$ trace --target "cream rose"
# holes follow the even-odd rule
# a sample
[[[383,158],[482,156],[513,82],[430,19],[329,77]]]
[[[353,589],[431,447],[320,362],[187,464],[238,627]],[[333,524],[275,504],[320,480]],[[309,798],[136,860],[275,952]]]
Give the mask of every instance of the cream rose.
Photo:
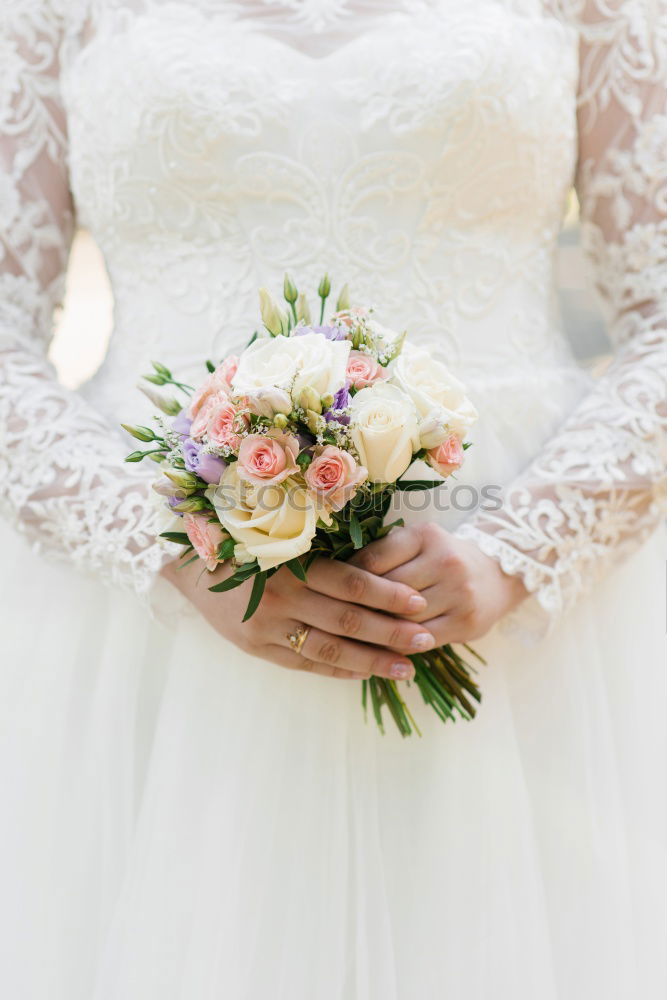
[[[223,526],[237,543],[239,560],[246,561],[256,558],[262,570],[268,570],[309,551],[316,531],[318,516],[329,522],[329,517],[303,483],[291,479],[278,486],[256,486],[242,482],[234,462],[226,471],[219,486],[208,492]]]
[[[420,448],[417,417],[413,401],[397,386],[380,382],[358,392],[352,399],[350,409],[350,433],[362,464],[368,471],[368,479],[372,482],[394,482],[404,473],[413,460],[413,455]]]
[[[407,344],[393,365],[391,381],[411,397],[419,415],[421,446],[428,449],[439,446],[452,432],[464,438],[479,415],[466,394],[465,386],[450,373],[448,369],[427,350]]]
[[[272,387],[291,388],[293,400],[297,400],[302,389],[309,385],[320,396],[333,395],[345,382],[347,362],[351,344],[347,341],[332,341],[317,332],[289,337],[279,336],[269,339],[264,338],[256,340],[241,355],[236,373],[231,381],[234,394],[253,396],[257,390]]]

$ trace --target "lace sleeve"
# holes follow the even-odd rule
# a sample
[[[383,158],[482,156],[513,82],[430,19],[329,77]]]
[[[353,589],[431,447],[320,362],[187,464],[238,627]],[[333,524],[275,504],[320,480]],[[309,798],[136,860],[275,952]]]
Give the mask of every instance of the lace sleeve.
[[[6,5],[0,13],[0,317],[0,509],[44,552],[66,558],[79,567],[142,592],[148,591],[156,572],[173,553],[155,541],[156,507],[151,501],[149,470],[123,463],[129,449],[120,432],[109,426],[81,397],[60,386],[46,357],[54,307],[60,302],[73,227],[73,209],[68,188],[66,123],[59,95],[59,53],[63,26],[47,1]]]
[[[601,573],[640,545],[657,527],[667,507],[667,11],[665,0],[565,0],[560,9],[574,23],[580,34],[580,74],[578,99],[579,153],[576,183],[581,207],[583,246],[590,261],[616,350],[611,366],[529,468],[506,491],[502,508],[496,513],[483,513],[457,533],[474,540],[510,574],[518,573],[550,617],[572,603]]]

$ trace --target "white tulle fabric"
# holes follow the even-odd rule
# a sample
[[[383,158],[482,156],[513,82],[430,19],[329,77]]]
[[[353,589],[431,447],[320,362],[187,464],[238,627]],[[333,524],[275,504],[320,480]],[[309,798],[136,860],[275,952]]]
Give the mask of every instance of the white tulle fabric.
[[[0,670],[0,802],[11,821],[0,828],[0,976],[7,995],[34,1000],[266,1000],[489,1000],[624,1000],[663,997],[667,819],[659,789],[667,742],[660,712],[666,692],[661,519],[667,490],[667,6],[660,0],[371,0],[17,0],[0,12],[0,500],[24,539],[2,527]],[[149,469],[128,466],[118,422],[142,416],[133,383],[154,357],[185,373],[246,339],[259,284],[279,285],[285,268],[314,288],[324,268],[440,354],[467,383],[482,415],[463,479],[478,497],[494,483],[504,491],[499,511],[430,506],[404,515],[441,520],[522,577],[536,596],[520,613],[546,612],[553,629],[530,649],[495,629],[479,646],[488,659],[482,715],[472,726],[443,727],[420,714],[425,739],[406,745],[363,724],[357,687],[284,672],[232,649],[192,612],[178,616],[170,629],[149,619],[138,600],[171,552],[156,543]],[[59,386],[46,355],[75,219],[90,229],[104,254],[114,293],[114,334],[102,369],[78,394]],[[580,197],[584,240],[618,351],[606,375],[592,381],[576,366],[558,316],[553,260],[565,199],[573,179]]]

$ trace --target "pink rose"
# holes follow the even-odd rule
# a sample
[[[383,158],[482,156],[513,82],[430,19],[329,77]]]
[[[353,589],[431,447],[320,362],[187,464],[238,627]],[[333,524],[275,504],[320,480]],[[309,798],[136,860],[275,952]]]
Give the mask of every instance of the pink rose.
[[[377,361],[368,354],[355,350],[351,350],[348,359],[346,375],[355,389],[361,389],[369,386],[387,377],[387,372]]]
[[[220,379],[224,383],[227,388],[231,389],[231,382],[238,368],[239,358],[237,355],[233,354],[225,358],[221,364],[216,369],[214,373],[215,377]]]
[[[212,572],[221,561],[217,556],[218,547],[227,536],[218,522],[199,514],[185,514],[183,518],[183,524],[188,537],[196,553],[205,563],[207,569]]]
[[[429,465],[442,476],[447,477],[462,466],[464,455],[464,451],[461,440],[458,436],[451,434],[443,443],[427,452],[427,458]]]
[[[276,485],[298,471],[299,467],[296,461],[299,450],[299,443],[296,436],[271,429],[267,434],[252,434],[245,437],[239,448],[237,470],[240,478],[251,483],[266,485]]]
[[[209,443],[218,448],[229,448],[234,454],[238,451],[242,440],[241,433],[248,425],[248,420],[229,399],[222,396],[217,396],[210,413],[206,430]]]
[[[358,465],[350,454],[333,445],[327,445],[313,460],[305,472],[305,480],[309,488],[331,509],[336,511],[342,509],[355,493],[359,485],[367,479],[367,469]]]
[[[229,385],[219,373],[220,368],[209,375],[200,387],[194,394],[189,405],[189,414],[192,418],[196,417],[207,402],[212,398],[221,393],[227,394],[229,389]]]

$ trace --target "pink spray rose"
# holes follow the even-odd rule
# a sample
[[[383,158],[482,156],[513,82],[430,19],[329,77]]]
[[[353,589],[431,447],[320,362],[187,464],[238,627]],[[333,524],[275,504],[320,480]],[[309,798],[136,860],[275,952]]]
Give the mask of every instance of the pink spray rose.
[[[183,524],[188,537],[197,554],[205,563],[207,569],[212,572],[220,561],[217,557],[217,550],[222,541],[227,537],[219,523],[199,514],[185,514],[183,518]]]
[[[216,369],[213,376],[222,381],[227,388],[231,390],[231,382],[238,368],[239,359],[237,355],[233,354],[225,358],[221,364]]]
[[[207,431],[209,421],[216,406],[228,399],[225,393],[216,393],[207,397],[199,407],[197,413],[192,422],[190,430],[190,437],[200,441],[204,437]]]
[[[252,434],[244,438],[239,450],[237,467],[238,475],[241,479],[255,484],[268,485],[276,485],[300,470],[296,460],[299,450],[299,442],[296,436],[275,430],[271,430],[266,434]]]
[[[447,477],[462,466],[464,455],[461,439],[452,433],[443,443],[427,452],[427,459],[432,468],[442,476]]]
[[[304,477],[308,487],[319,496],[326,506],[335,511],[342,509],[355,493],[359,485],[367,479],[367,470],[356,463],[350,454],[332,445],[327,445],[313,460],[306,470]]]
[[[220,372],[221,366],[217,370],[209,375],[192,397],[189,407],[189,416],[195,418],[210,399],[222,393],[227,394],[229,391],[229,385]]]
[[[247,427],[248,423],[247,418],[239,412],[236,406],[226,397],[218,396],[211,410],[207,425],[206,432],[210,444],[217,448],[228,448],[236,454],[241,444],[241,431]]]
[[[387,372],[376,360],[366,353],[355,350],[351,350],[348,358],[346,375],[354,388],[361,389],[369,386],[382,379],[387,378]]]

